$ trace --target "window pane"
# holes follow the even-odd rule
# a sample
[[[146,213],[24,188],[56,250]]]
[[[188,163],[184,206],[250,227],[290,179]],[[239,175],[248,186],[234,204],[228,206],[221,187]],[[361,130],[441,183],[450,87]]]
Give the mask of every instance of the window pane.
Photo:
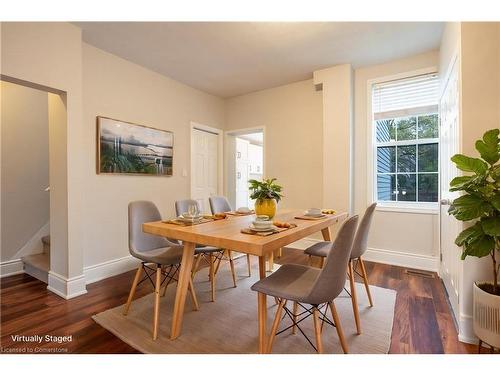
[[[418,172],[438,172],[438,146],[437,142],[432,144],[423,144],[418,146]]]
[[[397,164],[398,168],[398,172],[416,172],[416,145],[411,145],[409,146],[397,146],[397,157],[398,159]]]
[[[380,120],[376,121],[376,134],[377,142],[386,142],[396,140],[395,129],[395,124],[393,119],[388,119],[384,120]]]
[[[395,147],[391,146],[392,147],[377,147],[377,173],[395,173]]]
[[[418,139],[429,138],[438,138],[438,114],[433,115],[421,116],[418,117]]]
[[[418,174],[418,201],[423,202],[437,202],[438,198],[438,174]]]
[[[416,201],[416,174],[397,174],[398,197],[398,201]]]
[[[416,139],[416,117],[411,117],[407,118],[396,119],[397,133],[397,141],[407,140],[411,140]]]
[[[394,174],[390,175],[377,175],[377,192],[378,200],[387,201],[396,201],[395,189],[396,191],[396,179]]]

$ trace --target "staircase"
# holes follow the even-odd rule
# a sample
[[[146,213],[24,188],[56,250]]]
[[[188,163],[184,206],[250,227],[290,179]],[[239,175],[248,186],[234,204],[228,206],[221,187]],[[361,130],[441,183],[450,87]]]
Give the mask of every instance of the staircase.
[[[23,257],[22,259],[24,263],[24,272],[36,278],[45,283],[48,283],[48,274],[50,267],[50,236],[46,236],[41,239],[43,246],[43,252],[38,254],[34,254]]]

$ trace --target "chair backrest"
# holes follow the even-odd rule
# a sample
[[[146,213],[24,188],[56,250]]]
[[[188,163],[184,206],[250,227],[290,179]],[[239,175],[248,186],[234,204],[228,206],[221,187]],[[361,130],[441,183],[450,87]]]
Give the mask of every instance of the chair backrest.
[[[340,294],[344,287],[346,280],[346,272],[356,230],[358,219],[359,216],[355,215],[346,220],[340,229],[335,240],[335,245],[328,254],[323,268],[316,281],[308,298],[312,304],[319,304],[332,301]]]
[[[201,207],[200,206],[199,201],[191,199],[185,199],[183,200],[179,200],[175,202],[175,208],[177,217],[178,216],[183,214],[184,213],[188,212],[188,208],[192,205],[196,205],[198,208],[198,213],[202,213]]]
[[[377,203],[373,203],[367,208],[363,217],[359,225],[355,236],[351,253],[351,259],[357,259],[365,253],[367,249],[367,244],[369,232],[373,216]]]
[[[231,206],[229,202],[226,197],[222,196],[214,196],[209,198],[209,201],[212,214],[219,213],[228,212],[232,210]]]
[[[148,234],[143,232],[142,227],[142,223],[162,220],[161,216],[155,204],[149,201],[135,201],[128,204],[129,246],[129,250],[132,255],[147,252],[156,249],[171,246],[173,245],[166,239],[162,237]]]

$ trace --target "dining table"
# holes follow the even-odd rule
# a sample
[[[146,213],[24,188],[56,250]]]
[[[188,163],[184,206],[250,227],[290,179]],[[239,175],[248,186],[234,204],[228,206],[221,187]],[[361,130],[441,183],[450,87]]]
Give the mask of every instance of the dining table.
[[[324,215],[319,218],[302,219],[305,210],[293,209],[281,209],[272,220],[292,224],[293,227],[270,235],[264,236],[254,234],[242,233],[242,229],[248,228],[255,219],[255,215],[235,215],[227,214],[226,218],[221,220],[215,220],[194,225],[180,225],[164,221],[148,222],[143,224],[143,232],[182,241],[183,253],[179,272],[173,311],[170,339],[175,340],[181,333],[183,316],[186,297],[193,264],[195,249],[196,245],[205,245],[252,255],[258,257],[259,273],[260,278],[266,278],[266,256],[294,242],[320,232],[324,240],[331,241],[332,237],[330,227],[336,228],[349,215],[345,212]],[[265,353],[267,345],[267,300],[265,295],[257,292],[258,313],[259,353]]]

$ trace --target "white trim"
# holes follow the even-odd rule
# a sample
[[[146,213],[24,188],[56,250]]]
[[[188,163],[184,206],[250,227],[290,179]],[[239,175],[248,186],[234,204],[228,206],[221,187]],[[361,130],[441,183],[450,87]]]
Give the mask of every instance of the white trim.
[[[473,330],[473,317],[470,315],[465,315],[461,314],[460,316],[459,325],[458,340],[461,342],[477,345],[479,341]]]
[[[413,76],[435,73],[439,72],[437,66],[433,66],[425,68],[395,74],[394,75],[384,76],[367,80],[367,124],[367,172],[367,202],[376,202],[374,184],[375,178],[374,169],[376,157],[376,149],[374,140],[375,138],[375,130],[373,126],[372,99],[372,86],[377,83],[407,78]]]
[[[439,215],[439,207],[438,203],[427,204],[423,203],[419,203],[414,205],[408,204],[402,204],[401,202],[387,202],[379,201],[376,207],[376,211],[388,212],[411,213],[416,214]],[[393,203],[398,203],[394,205]]]
[[[369,248],[363,256],[364,260],[410,268],[438,272],[439,270],[439,257],[406,253],[397,251],[383,249]]]
[[[190,174],[189,173],[190,180],[189,184],[190,186],[190,197],[193,197],[193,178],[192,178],[194,169],[193,150],[193,130],[197,129],[198,130],[205,131],[217,135],[218,139],[218,184],[217,188],[219,196],[223,194],[224,184],[224,165],[223,161],[224,149],[224,131],[221,129],[212,127],[195,122],[191,121],[190,124]]]
[[[110,260],[105,262],[100,263],[95,265],[84,267],[84,273],[86,284],[90,284],[119,274],[127,272],[138,267],[140,261],[130,255],[124,257]]]
[[[43,244],[41,240],[44,236],[50,235],[50,221],[49,221],[43,225],[31,238],[12,258],[21,258],[24,256],[34,254],[38,254],[43,252]]]
[[[21,259],[16,259],[7,261],[0,263],[0,278],[11,276],[24,273],[24,264]]]
[[[85,276],[83,274],[72,278],[67,278],[59,274],[49,270],[48,279],[48,284],[47,289],[52,292],[65,299],[70,299],[87,293],[85,280]]]

